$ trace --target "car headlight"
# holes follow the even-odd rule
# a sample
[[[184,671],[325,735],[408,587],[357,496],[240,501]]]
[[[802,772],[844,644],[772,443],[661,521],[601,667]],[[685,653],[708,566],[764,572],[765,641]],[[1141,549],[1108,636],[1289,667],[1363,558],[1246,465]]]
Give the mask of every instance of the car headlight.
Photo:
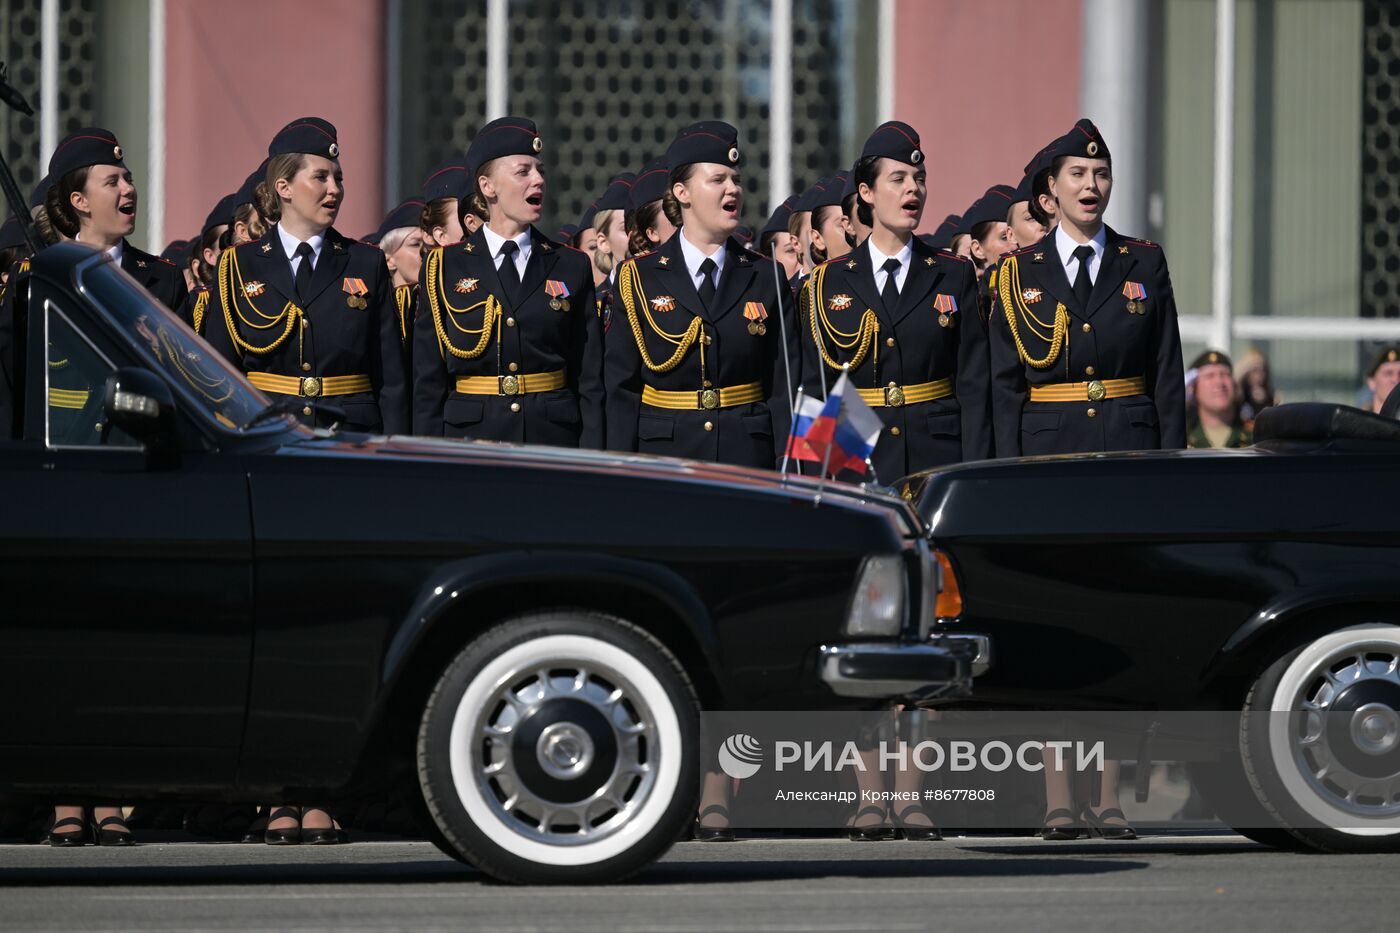
[[[904,559],[899,555],[880,555],[866,557],[858,578],[845,627],[846,634],[854,636],[893,636],[899,634],[905,624],[908,598],[908,587]]]

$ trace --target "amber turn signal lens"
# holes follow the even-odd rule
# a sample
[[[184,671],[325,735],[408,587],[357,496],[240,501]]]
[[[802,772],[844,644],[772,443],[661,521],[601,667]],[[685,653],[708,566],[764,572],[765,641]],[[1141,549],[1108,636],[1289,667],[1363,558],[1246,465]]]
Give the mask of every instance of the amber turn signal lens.
[[[935,550],[935,555],[940,571],[941,585],[935,601],[935,615],[939,618],[954,618],[962,614],[963,606],[961,595],[954,569],[947,554],[940,550]]]

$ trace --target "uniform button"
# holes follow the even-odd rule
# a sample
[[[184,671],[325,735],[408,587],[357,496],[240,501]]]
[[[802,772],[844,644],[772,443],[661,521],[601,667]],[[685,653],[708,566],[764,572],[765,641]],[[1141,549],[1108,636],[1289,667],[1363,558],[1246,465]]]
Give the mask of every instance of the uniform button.
[[[303,415],[308,416],[312,415],[312,408],[309,406],[305,406],[302,411]]]
[[[513,373],[518,371],[518,364],[513,362],[508,365],[509,371]]]
[[[896,426],[890,428],[890,434],[897,437],[900,436],[901,432],[900,428]]]
[[[889,347],[895,347],[895,342],[894,338],[890,337],[886,341],[886,345]]]
[[[703,426],[705,431],[709,432],[713,431],[714,426],[712,422],[706,421]]]
[[[1087,411],[1087,415],[1090,419],[1096,417],[1097,411],[1093,408],[1089,408]]]
[[[301,327],[304,329],[309,327],[310,323],[304,316],[301,320]]]
[[[1086,375],[1091,376],[1095,375],[1095,368],[1092,366],[1086,366],[1085,371]]]
[[[313,368],[309,362],[303,362],[301,368],[305,371],[309,372]]]
[[[701,341],[704,346],[710,346],[712,343],[712,337],[708,334],[702,334]]]
[[[521,409],[521,405],[517,402],[512,402],[510,406],[510,411],[518,413]]]
[[[1088,333],[1092,331],[1092,326],[1087,322],[1082,325],[1082,330],[1084,333]]]
[[[513,317],[508,317],[505,322],[507,327],[515,327],[515,321]]]

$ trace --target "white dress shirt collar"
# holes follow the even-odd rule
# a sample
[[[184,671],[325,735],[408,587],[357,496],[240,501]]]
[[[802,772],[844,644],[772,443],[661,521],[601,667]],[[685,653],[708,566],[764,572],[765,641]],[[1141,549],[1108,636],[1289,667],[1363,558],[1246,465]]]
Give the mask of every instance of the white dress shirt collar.
[[[725,267],[727,250],[722,243],[712,254],[707,254],[687,239],[682,229],[676,235],[679,240],[684,261],[694,284],[698,287],[701,283],[702,274],[700,268],[705,259],[712,259],[715,263],[716,268],[714,274],[713,282],[717,287]]]
[[[1070,283],[1073,284],[1078,273],[1077,260],[1074,256],[1074,250],[1081,245],[1089,245],[1095,253],[1089,262],[1090,281],[1095,282],[1106,246],[1106,227],[1102,225],[1092,240],[1087,244],[1078,244],[1064,231],[1062,226],[1057,225],[1054,234],[1056,248]]]
[[[518,248],[515,258],[517,272],[522,279],[532,250],[531,230],[527,228],[513,239]],[[482,228],[493,263],[499,270],[501,257],[500,250],[506,239],[491,229],[489,225],[484,224]]]
[[[295,255],[301,241],[294,237],[277,223],[276,228],[286,256],[293,264],[294,271],[299,258]],[[314,267],[319,260],[319,256],[325,241],[325,234],[321,233],[312,236],[305,241],[311,246],[313,254],[312,261]]]
[[[887,256],[876,246],[872,237],[867,237],[866,241],[869,248],[877,293],[882,292],[887,274],[884,268],[885,263],[890,259],[898,259],[901,265],[896,272],[896,287],[902,292],[908,274],[912,259],[912,237],[904,245],[900,252],[892,256]]]
[[[125,240],[123,238],[104,252],[113,260],[116,265],[120,266],[124,255]],[[80,237],[75,237],[75,241],[80,241]]]

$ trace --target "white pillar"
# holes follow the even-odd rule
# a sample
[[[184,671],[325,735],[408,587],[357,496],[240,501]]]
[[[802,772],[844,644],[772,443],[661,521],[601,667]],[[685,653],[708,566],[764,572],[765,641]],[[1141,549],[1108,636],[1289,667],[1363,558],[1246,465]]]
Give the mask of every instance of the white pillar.
[[[1210,334],[1210,346],[1230,353],[1233,333],[1233,311],[1231,303],[1232,236],[1233,218],[1233,150],[1235,43],[1235,0],[1216,0],[1216,23],[1213,178],[1212,323]]]
[[[895,106],[895,49],[896,29],[895,0],[878,0],[878,75],[878,122],[882,123],[893,119]]]
[[[166,143],[165,70],[166,58],[165,54],[166,14],[165,0],[149,0],[149,82],[148,99],[149,109],[148,168],[149,178],[144,180],[142,188],[142,205],[146,220],[146,246],[150,252],[159,253],[164,247],[163,227],[165,203],[165,149]]]
[[[1148,147],[1148,65],[1154,39],[1149,30],[1149,0],[1083,0],[1082,12],[1081,112],[1099,127],[1114,159],[1113,193],[1105,220],[1121,233],[1131,236],[1146,236],[1149,183],[1147,175]]]
[[[791,193],[792,180],[791,157],[792,107],[792,0],[773,0],[771,20],[770,68],[769,161],[769,213],[775,210]]]
[[[47,163],[58,143],[59,109],[59,0],[43,0],[41,8],[41,58],[40,81],[40,157],[39,174],[47,172]]]
[[[508,27],[509,9],[509,0],[488,0],[487,13],[487,109],[486,120],[490,121],[507,115],[508,101],[508,87],[509,31]]]

